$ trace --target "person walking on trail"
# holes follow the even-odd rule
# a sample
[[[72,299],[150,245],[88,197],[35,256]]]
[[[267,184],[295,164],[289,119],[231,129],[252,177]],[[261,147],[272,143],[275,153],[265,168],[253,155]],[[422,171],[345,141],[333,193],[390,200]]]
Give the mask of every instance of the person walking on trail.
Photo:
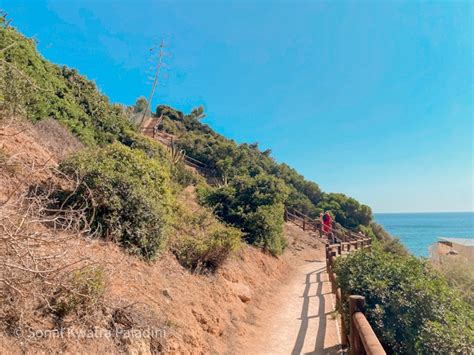
[[[322,218],[323,220],[323,227],[322,225],[323,232],[328,238],[329,239],[332,241],[333,237],[332,230],[332,226],[333,220],[331,214],[330,215],[329,211],[326,211]]]

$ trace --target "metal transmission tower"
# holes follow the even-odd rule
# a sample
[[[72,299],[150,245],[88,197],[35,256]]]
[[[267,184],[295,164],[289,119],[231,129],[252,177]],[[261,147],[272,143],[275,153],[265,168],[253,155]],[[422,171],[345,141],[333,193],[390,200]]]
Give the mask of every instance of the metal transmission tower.
[[[156,66],[154,78],[152,86],[148,100],[146,109],[144,110],[143,114],[139,127],[142,128],[143,123],[149,110],[151,112],[150,106],[159,80],[159,77],[163,62],[165,44],[163,39],[161,42],[159,48],[159,52],[156,63]],[[150,51],[154,51],[156,49],[151,47]]]

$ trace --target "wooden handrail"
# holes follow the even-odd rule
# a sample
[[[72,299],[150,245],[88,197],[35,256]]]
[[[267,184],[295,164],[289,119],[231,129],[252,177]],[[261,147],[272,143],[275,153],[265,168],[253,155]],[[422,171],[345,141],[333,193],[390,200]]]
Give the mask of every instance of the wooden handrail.
[[[365,352],[369,355],[379,355],[386,354],[381,344],[365,316],[362,312],[356,312],[353,316],[354,323],[357,329],[358,335],[360,336]]]
[[[154,127],[148,127],[143,127],[140,129],[143,134],[149,135],[154,139],[159,141],[168,147],[172,147],[177,140],[175,136],[166,132],[160,131],[155,131]],[[192,167],[206,172],[206,174],[210,176],[214,176],[213,170],[209,168],[206,164],[184,153],[184,159],[186,164]]]
[[[350,333],[351,355],[360,355],[364,354],[373,355],[385,355],[386,353],[365,316],[365,299],[363,296],[355,295],[351,295],[349,298],[350,322]]]
[[[321,234],[320,230],[320,226],[317,220],[315,220],[309,217],[298,211],[294,210],[293,209],[291,213],[288,209],[285,209],[285,220],[293,223],[304,230],[312,230],[315,232],[319,231]]]
[[[352,294],[349,298],[349,317],[350,329],[349,333],[350,355],[361,355],[365,354],[372,355],[382,355],[386,354],[381,344],[365,316],[365,297]],[[341,304],[344,299],[341,289],[337,286],[337,276],[333,270],[334,262],[337,256],[342,254],[344,246],[355,245],[354,251],[358,248],[359,242],[362,247],[370,247],[370,238],[365,239],[353,241],[346,243],[326,244],[326,268],[331,286],[332,291],[336,296],[336,301],[342,310]],[[342,340],[341,342],[344,347],[347,343],[347,340],[344,326],[341,331],[342,333]],[[345,324],[344,319],[344,313],[341,313],[343,326]],[[351,252],[351,248],[346,251]]]

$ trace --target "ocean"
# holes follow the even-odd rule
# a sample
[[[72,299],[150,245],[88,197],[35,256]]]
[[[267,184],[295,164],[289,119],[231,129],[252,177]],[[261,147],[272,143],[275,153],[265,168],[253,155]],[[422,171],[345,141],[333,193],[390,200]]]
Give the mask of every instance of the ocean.
[[[447,212],[445,213],[378,213],[374,214],[376,222],[380,224],[392,235],[400,239],[400,240],[413,255],[427,257],[429,256],[428,247],[437,241],[438,237],[469,238],[474,238],[474,212]]]

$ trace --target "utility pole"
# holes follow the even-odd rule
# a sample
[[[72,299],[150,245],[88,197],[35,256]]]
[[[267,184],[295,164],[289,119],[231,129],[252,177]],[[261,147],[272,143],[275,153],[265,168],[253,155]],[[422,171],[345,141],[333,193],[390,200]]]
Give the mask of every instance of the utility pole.
[[[142,128],[143,123],[146,117],[147,112],[149,111],[151,112],[150,106],[159,80],[160,71],[161,71],[162,64],[164,53],[165,44],[163,38],[162,40],[159,47],[159,52],[157,60],[156,65],[155,73],[152,87],[150,93],[146,108],[143,113],[142,119],[141,119],[139,127]],[[155,49],[153,48],[149,50],[153,51]]]

